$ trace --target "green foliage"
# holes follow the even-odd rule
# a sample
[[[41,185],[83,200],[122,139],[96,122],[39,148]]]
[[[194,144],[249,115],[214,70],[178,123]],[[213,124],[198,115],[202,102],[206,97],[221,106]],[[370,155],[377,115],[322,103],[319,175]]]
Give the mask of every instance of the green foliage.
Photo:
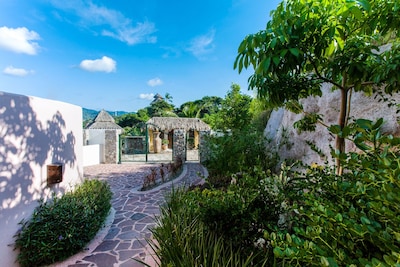
[[[115,123],[124,128],[125,127],[131,127],[134,125],[138,123],[143,122],[147,119],[147,117],[143,118],[139,117],[138,113],[129,113],[115,118]]]
[[[232,176],[230,185],[224,190],[214,189],[206,189],[201,192],[190,192],[190,194],[196,195],[199,208],[199,219],[207,226],[208,230],[217,233],[236,248],[248,253],[255,250],[254,242],[261,237],[260,229],[265,229],[271,226],[279,224],[279,216],[282,212],[282,208],[281,203],[285,200],[284,191],[285,184],[278,175],[271,175],[256,167],[247,173],[238,174]]]
[[[400,266],[400,234],[398,226],[400,225],[400,170],[399,149],[400,139],[381,134],[380,129],[384,120],[379,120],[374,123],[368,120],[357,120],[352,126],[352,130],[347,130],[354,138],[355,144],[361,149],[363,153],[338,154],[347,170],[342,176],[336,176],[332,170],[321,167],[310,169],[302,183],[298,184],[302,190],[295,190],[288,194],[293,205],[287,209],[291,217],[289,221],[293,224],[284,231],[265,232],[265,238],[269,239],[277,260],[286,266]],[[337,127],[332,127],[335,132]],[[348,135],[337,132],[337,134]]]
[[[289,172],[291,168],[283,166],[280,175],[273,175],[258,167],[230,176],[229,184],[221,189],[194,190],[185,194],[185,211],[189,211],[208,231],[218,234],[226,242],[245,255],[249,255],[250,251],[261,251],[263,255],[258,261],[262,258],[267,261],[268,266],[400,266],[400,234],[399,230],[400,220],[400,138],[381,134],[382,118],[375,122],[359,119],[342,130],[337,126],[332,126],[330,131],[344,138],[352,139],[361,152],[335,154],[341,161],[346,170],[342,176],[335,175],[335,169],[314,164],[308,168],[306,172]]]
[[[109,186],[105,182],[101,182],[96,180],[86,180],[83,184],[76,188],[75,192],[69,192],[60,197],[54,197],[52,201],[45,202],[41,201],[39,206],[35,210],[31,218],[27,221],[21,221],[21,230],[16,236],[15,247],[19,249],[18,261],[21,266],[41,266],[53,263],[67,258],[82,250],[87,243],[94,237],[103,224],[111,207],[110,201],[112,196]]]
[[[265,30],[247,36],[240,45],[234,67],[240,71],[252,65],[255,71],[250,80],[250,88],[256,89],[273,104],[281,106],[286,101],[321,93],[315,83],[328,82],[342,89],[353,87],[360,90],[364,82],[371,81],[380,84],[384,81],[392,80],[392,77],[398,77],[398,73],[389,73],[397,65],[399,33],[396,25],[400,20],[398,13],[399,8],[395,1],[374,0],[352,1],[340,0],[316,2],[311,0],[301,1],[282,1],[273,12],[271,21],[269,21]],[[377,54],[379,41],[383,39],[388,32],[392,33],[393,50],[386,51],[381,54]],[[382,67],[385,71],[375,72]],[[388,84],[390,90],[395,89]]]
[[[205,116],[209,116],[218,112],[220,109],[222,98],[214,96],[206,96],[202,98],[203,99],[192,101],[186,102],[181,105],[180,108],[175,111],[180,117],[199,118],[204,118]]]
[[[166,96],[167,102],[166,100],[162,98],[158,98],[152,101],[148,109],[148,113],[150,117],[177,117],[177,115],[173,112],[174,108],[174,106],[171,102],[172,98],[168,93]]]
[[[265,148],[266,142],[263,132],[268,121],[270,113],[264,101],[257,99],[253,99],[249,96],[240,93],[240,86],[233,84],[230,90],[222,102],[220,111],[210,116],[206,117],[206,122],[211,123],[212,127],[216,129],[221,129],[214,135],[209,137],[206,142],[207,160],[203,162],[211,174],[208,180],[213,186],[225,186],[230,180],[230,175],[236,173],[246,170],[255,166],[260,166],[265,170],[272,168],[276,165],[277,160],[269,155]]]
[[[240,86],[236,84],[232,84],[231,89],[222,101],[220,110],[218,112],[204,118],[204,121],[210,125],[213,129],[225,131],[232,130],[240,129],[246,126],[252,118],[252,115],[250,111],[251,97],[240,92]]]
[[[258,131],[253,127],[243,128],[241,131],[236,130],[231,133],[227,133],[222,135],[217,135],[208,137],[207,142],[208,159],[203,163],[209,171],[210,176],[207,180],[215,186],[223,186],[227,181],[230,182],[230,175],[236,173],[246,170],[255,166],[261,166],[265,170],[266,170],[275,166],[277,162],[270,159],[265,148],[266,142],[262,132]]]
[[[215,233],[208,231],[203,222],[198,219],[196,214],[197,204],[195,196],[188,194],[183,190],[173,190],[167,201],[166,205],[161,208],[161,215],[157,219],[157,226],[151,230],[155,240],[149,240],[151,246],[156,253],[156,256],[160,263],[160,266],[192,266],[199,267],[230,266],[234,267],[239,266],[264,266],[266,262],[257,263],[255,260],[257,255],[244,256],[240,251],[236,250]]]
[[[314,113],[309,113],[307,114],[306,114],[299,120],[294,123],[294,129],[295,127],[300,134],[300,132],[309,131],[315,131],[316,127],[316,124],[321,121],[322,121],[322,117],[320,114]]]
[[[259,97],[267,100],[271,107],[280,107],[291,101],[295,101],[310,96],[320,96],[322,83],[326,83],[341,91],[340,111],[338,120],[340,128],[344,128],[348,120],[349,94],[352,90],[361,91],[371,95],[378,85],[387,93],[398,92],[400,88],[400,75],[398,71],[400,62],[400,32],[397,27],[400,23],[398,0],[358,0],[354,1],[342,0],[326,1],[302,0],[289,0],[281,2],[271,14],[271,19],[267,24],[266,29],[246,36],[239,46],[234,68],[241,72],[244,68],[253,67],[254,73],[249,79],[249,88],[256,90]],[[308,117],[296,125],[304,127],[319,119],[315,117]],[[337,137],[336,148],[341,152],[345,152],[345,143],[343,138]],[[386,49],[380,49],[384,40],[390,42]],[[313,130],[313,127],[306,127],[307,130]],[[338,173],[342,172],[338,164]]]

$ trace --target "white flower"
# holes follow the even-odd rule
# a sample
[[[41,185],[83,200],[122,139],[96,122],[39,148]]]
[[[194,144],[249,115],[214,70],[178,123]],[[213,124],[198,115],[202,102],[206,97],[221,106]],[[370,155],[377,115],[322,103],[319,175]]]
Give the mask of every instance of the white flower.
[[[266,240],[262,238],[260,238],[254,243],[255,247],[262,248],[265,246],[266,242]]]

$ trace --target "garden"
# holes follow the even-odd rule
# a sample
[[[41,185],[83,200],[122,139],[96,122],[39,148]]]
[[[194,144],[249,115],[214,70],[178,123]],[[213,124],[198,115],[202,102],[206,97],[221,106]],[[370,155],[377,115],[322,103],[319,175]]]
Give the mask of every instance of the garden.
[[[400,138],[384,131],[385,119],[356,118],[351,115],[352,97],[355,92],[362,92],[372,100],[395,108],[399,113],[399,104],[391,101],[391,95],[398,93],[400,86],[400,31],[400,6],[397,0],[338,0],[332,1],[289,0],[281,2],[273,12],[265,30],[246,36],[239,46],[234,66],[239,72],[250,67],[255,70],[249,79],[249,89],[255,90],[256,98],[240,93],[240,87],[233,84],[225,98],[218,102],[218,112],[204,114],[204,119],[218,134],[210,135],[202,152],[207,156],[204,164],[209,173],[205,184],[188,188],[176,188],[168,195],[149,242],[155,253],[156,262],[163,266],[364,266],[400,266]],[[48,203],[41,203],[29,222],[21,222],[21,230],[16,237],[16,246],[21,251],[18,260],[22,266],[37,266],[64,259],[80,250],[94,236],[110,209],[111,194],[107,184],[97,181],[87,181],[75,191]],[[276,144],[265,138],[264,131],[271,112],[279,107],[303,116],[293,125],[299,132],[316,131],[316,125],[322,125],[336,141],[331,144],[331,154],[324,164],[305,164],[300,160],[282,157]],[[337,124],[329,125],[323,121],[326,114],[306,111],[302,99],[309,97],[321,97],[323,84],[329,84],[333,91],[339,92]],[[162,166],[145,177],[143,187],[151,188],[169,179],[168,173],[176,173],[180,166]],[[290,146],[290,137],[286,137],[278,146]],[[312,150],[318,152],[319,148],[310,143]],[[199,109],[196,114],[200,116],[203,109]],[[349,150],[350,145],[357,149]]]
[[[263,110],[283,107],[304,117],[294,125],[300,131],[314,131],[317,124],[323,125],[336,140],[332,146],[330,159],[324,164],[305,165],[301,161],[281,157],[269,140],[265,140],[260,122],[260,112],[254,112],[245,96],[238,94],[234,85],[223,103],[233,103],[224,116],[222,111],[213,121],[215,129],[221,130],[222,134],[211,136],[208,141],[208,161],[204,162],[210,174],[205,185],[188,190],[176,189],[170,195],[157,220],[158,226],[152,230],[155,239],[151,243],[161,266],[400,266],[400,168],[399,149],[400,139],[382,131],[385,124],[383,119],[372,120],[351,117],[351,97],[354,92],[364,92],[373,101],[383,100],[383,105],[399,106],[390,100],[390,95],[398,92],[400,77],[398,70],[400,61],[399,22],[400,7],[397,1],[364,0],[354,1],[288,1],[281,2],[273,12],[265,30],[246,36],[240,45],[234,67],[240,71],[251,66],[255,72],[249,79],[249,88],[255,90]],[[340,93],[338,124],[328,125],[323,121],[324,114],[306,112],[300,99],[322,95],[321,85],[327,83]],[[346,144],[357,148],[353,151],[346,150]]]

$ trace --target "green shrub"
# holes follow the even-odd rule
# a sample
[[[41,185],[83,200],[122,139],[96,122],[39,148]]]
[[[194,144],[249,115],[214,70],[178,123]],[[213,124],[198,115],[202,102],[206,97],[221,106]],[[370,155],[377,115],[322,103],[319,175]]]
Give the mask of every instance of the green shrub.
[[[207,140],[207,152],[208,158],[203,164],[206,166],[210,174],[208,180],[214,187],[224,187],[229,184],[231,174],[246,171],[256,166],[260,167],[264,170],[270,169],[276,166],[277,161],[272,159],[267,153],[266,148],[266,142],[262,132],[258,131],[253,127],[250,126],[244,129],[225,133],[221,136],[210,136]]]
[[[112,196],[109,186],[105,182],[101,182],[97,180],[87,180],[76,188],[75,192],[69,192],[60,197],[54,197],[53,200],[46,202],[40,201],[40,205],[36,208],[31,218],[27,221],[21,221],[22,229],[16,236],[15,246],[20,252],[17,259],[21,266],[41,266],[59,261],[67,258],[83,249],[86,244],[94,237],[103,224],[111,207],[110,201]]]
[[[269,175],[259,168],[255,168],[252,172],[233,176],[231,183],[226,190],[214,189],[206,189],[201,192],[189,192],[192,194],[196,194],[197,198],[199,219],[204,223],[208,230],[219,234],[235,248],[250,252],[254,251],[254,243],[260,236],[260,229],[264,229],[271,225],[277,225],[279,220],[279,216],[282,212],[281,205],[284,199],[284,185],[276,175]]]
[[[247,256],[242,254],[217,234],[208,230],[202,221],[197,216],[197,197],[182,190],[178,190],[172,192],[165,206],[161,208],[161,214],[157,221],[157,226],[152,229],[153,236],[156,241],[149,241],[155,251],[161,266],[190,266],[199,267],[230,266],[234,267],[239,266],[264,266],[265,262],[256,263],[255,260],[258,255],[253,254]]]
[[[338,155],[346,169],[344,176],[336,176],[333,170],[316,168],[308,173],[307,180],[314,182],[302,184],[304,190],[296,192],[301,194],[289,209],[293,211],[291,220],[294,224],[285,231],[265,232],[265,238],[270,241],[277,261],[286,266],[400,266],[400,168],[399,147],[400,139],[383,135],[379,131],[383,121],[379,120],[375,123],[365,120],[359,120],[346,131],[354,135],[354,143],[364,153],[350,153]]]
[[[337,154],[346,170],[342,176],[336,176],[334,168],[316,165],[312,166],[304,173],[289,173],[285,167],[279,176],[263,173],[262,168],[241,174],[241,178],[233,176],[229,181],[234,183],[221,190],[212,189],[202,191],[201,195],[193,193],[196,197],[198,219],[209,229],[218,234],[235,247],[240,246],[255,251],[262,251],[270,266],[400,266],[400,152],[400,139],[381,134],[380,130],[383,121],[379,120],[375,123],[365,120],[359,120],[339,134],[347,138],[352,137],[355,144],[362,152]],[[257,242],[260,246],[251,246],[251,242]],[[263,236],[258,233],[262,228]]]
[[[264,166],[242,166],[243,172],[227,176],[224,187],[175,193],[163,210],[158,226],[153,233],[158,243],[156,247],[163,266],[229,266],[225,260],[235,258],[239,252],[243,261],[250,262],[251,267],[261,263],[270,266],[400,266],[400,139],[381,134],[380,130],[383,121],[379,120],[375,123],[365,120],[358,120],[340,133],[333,126],[334,133],[346,138],[351,138],[362,153],[345,153],[337,155],[345,169],[343,176],[337,176],[334,168],[315,165],[309,167],[306,172],[296,173],[288,172],[289,167],[282,166],[280,175],[274,175],[265,171]],[[221,261],[208,264],[216,258],[203,256],[220,254]],[[242,262],[236,262],[237,266],[244,266]]]

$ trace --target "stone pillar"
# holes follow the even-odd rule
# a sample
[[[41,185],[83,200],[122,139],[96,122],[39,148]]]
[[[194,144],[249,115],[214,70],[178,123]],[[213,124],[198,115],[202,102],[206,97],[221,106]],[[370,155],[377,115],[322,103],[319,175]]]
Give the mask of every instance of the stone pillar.
[[[184,163],[186,160],[186,144],[185,140],[186,132],[184,129],[176,129],[174,130],[173,139],[173,159],[174,161],[179,158],[181,158]]]
[[[153,145],[154,153],[158,153],[161,152],[161,141],[162,143],[160,136],[159,137],[160,133],[161,132],[153,132]]]
[[[117,134],[115,130],[105,130],[105,143],[104,147],[105,161],[106,164],[114,164],[118,163],[118,151],[117,149],[118,145],[118,141]]]
[[[210,133],[210,131],[200,131],[199,134],[199,157],[200,163],[206,162],[209,158],[209,151],[207,141],[207,137],[209,137]]]

